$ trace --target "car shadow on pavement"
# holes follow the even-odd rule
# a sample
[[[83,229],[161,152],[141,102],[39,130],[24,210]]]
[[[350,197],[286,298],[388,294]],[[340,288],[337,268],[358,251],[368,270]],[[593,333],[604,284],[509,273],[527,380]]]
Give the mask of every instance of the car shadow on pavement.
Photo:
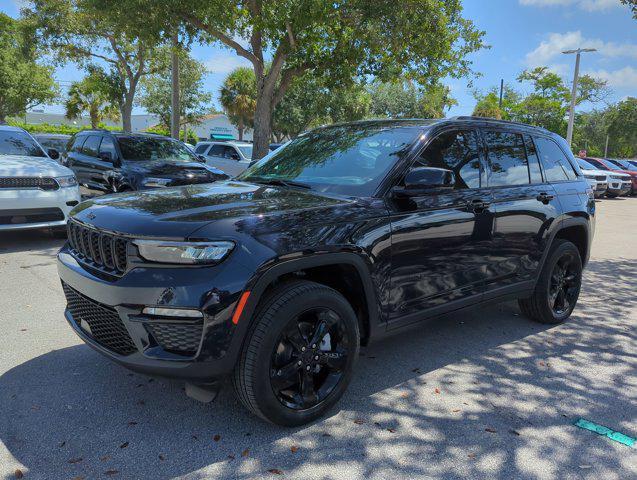
[[[190,479],[271,477],[280,472],[288,478],[525,478],[557,478],[566,468],[593,476],[606,472],[634,472],[636,456],[631,450],[571,426],[578,416],[620,429],[635,428],[637,414],[634,379],[637,368],[637,347],[629,312],[637,306],[634,275],[637,259],[590,262],[578,307],[570,321],[560,326],[540,325],[523,318],[514,302],[481,307],[442,317],[415,330],[364,349],[349,391],[328,417],[309,426],[287,429],[264,423],[248,413],[237,403],[228,385],[213,404],[203,405],[185,397],[181,383],[140,376],[113,364],[83,345],[56,350],[14,367],[0,377],[0,441],[31,478],[114,478],[165,479],[183,476]]]
[[[63,238],[55,238],[48,230],[36,229],[34,230],[10,231],[0,232],[0,255],[7,253],[12,253],[29,252],[30,255],[43,254],[48,255],[52,253],[57,253],[66,240]]]

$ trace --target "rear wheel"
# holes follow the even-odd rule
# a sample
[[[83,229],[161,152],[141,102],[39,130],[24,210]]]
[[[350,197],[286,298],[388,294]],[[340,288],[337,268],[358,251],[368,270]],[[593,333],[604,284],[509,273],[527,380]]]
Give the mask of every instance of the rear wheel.
[[[556,239],[553,244],[546,260],[532,296],[518,301],[520,307],[524,315],[538,322],[552,324],[561,323],[570,316],[576,304],[581,287],[582,265],[579,251],[573,243],[563,239]]]
[[[350,381],[359,349],[360,338],[357,318],[349,303],[340,293],[326,286],[312,282],[302,281],[284,284],[272,292],[261,307],[246,340],[239,363],[236,367],[233,382],[236,393],[243,405],[258,416],[273,423],[286,426],[302,425],[320,417],[340,399]]]

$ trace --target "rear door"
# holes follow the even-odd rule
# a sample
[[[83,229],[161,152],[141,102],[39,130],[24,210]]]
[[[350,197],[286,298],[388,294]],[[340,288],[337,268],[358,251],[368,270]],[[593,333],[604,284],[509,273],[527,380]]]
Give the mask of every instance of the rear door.
[[[432,312],[452,306],[449,302],[461,300],[478,301],[481,296],[488,264],[493,248],[492,238],[493,216],[490,207],[491,198],[488,189],[484,188],[484,166],[478,132],[473,129],[448,129],[437,134],[410,168],[427,167],[443,168],[454,171],[456,179],[455,187],[451,190],[432,189],[430,194],[408,199],[390,199],[392,258],[389,316],[395,327],[421,319],[425,310]]]
[[[487,295],[509,294],[508,290],[524,289],[529,286],[522,283],[534,279],[540,265],[543,252],[547,247],[550,227],[559,215],[560,205],[553,186],[543,177],[538,158],[537,149],[531,137],[523,132],[492,128],[483,128],[483,137],[487,148],[488,168],[488,183],[493,197],[495,217],[494,250],[488,273],[486,288]]]
[[[231,176],[237,175],[245,169],[245,165],[239,162],[240,158],[238,154],[232,146],[219,144],[214,144],[210,149],[206,155],[206,163],[209,165],[219,169]]]

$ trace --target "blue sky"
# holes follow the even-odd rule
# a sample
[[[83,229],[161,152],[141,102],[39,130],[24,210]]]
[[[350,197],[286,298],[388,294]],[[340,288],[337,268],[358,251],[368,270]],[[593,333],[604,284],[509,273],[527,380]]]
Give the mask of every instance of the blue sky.
[[[464,15],[486,32],[486,43],[492,47],[472,55],[475,70],[483,75],[474,81],[470,89],[466,80],[447,80],[458,105],[450,110],[449,115],[466,115],[471,113],[475,104],[471,89],[484,90],[499,84],[501,78],[522,91],[528,91],[530,86],[518,84],[515,79],[523,69],[544,64],[571,82],[575,59],[573,55],[562,55],[560,51],[580,47],[597,47],[598,53],[583,54],[581,71],[607,80],[613,92],[611,102],[630,96],[637,96],[637,21],[633,19],[628,9],[617,0],[464,0]],[[220,46],[193,45],[192,56],[205,63],[210,72],[206,77],[205,86],[212,92],[216,102],[220,85],[227,73],[237,66],[250,63]],[[83,75],[74,66],[68,65],[57,69],[56,76],[63,86]],[[17,16],[19,7],[25,0],[0,0],[0,10],[12,16]],[[45,106],[45,111],[62,112],[61,106]],[[591,105],[582,105],[581,109],[589,109]],[[134,113],[144,113],[138,107]]]

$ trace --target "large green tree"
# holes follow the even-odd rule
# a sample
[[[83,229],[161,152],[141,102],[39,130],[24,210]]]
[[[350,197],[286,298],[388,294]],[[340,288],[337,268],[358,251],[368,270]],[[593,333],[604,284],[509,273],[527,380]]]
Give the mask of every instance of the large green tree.
[[[607,115],[608,124],[607,131],[609,137],[609,155],[614,156],[628,158],[637,158],[637,97],[630,97],[609,108]]]
[[[624,5],[628,6],[631,11],[633,15],[633,18],[637,19],[637,0],[621,0],[621,1]]]
[[[179,71],[180,126],[196,124],[201,116],[210,110],[211,94],[204,89],[204,77],[206,73],[206,69],[204,65],[193,58],[186,49],[181,48],[178,55]],[[142,92],[138,103],[149,112],[156,115],[160,118],[162,126],[169,129],[172,109],[171,102],[172,85],[170,67],[144,77],[141,82]],[[159,55],[165,55],[165,60],[160,63],[169,66],[170,48],[164,47]]]
[[[469,54],[483,47],[483,33],[462,16],[462,0],[285,0],[275,1],[253,0],[108,0],[85,0],[99,8],[100,14],[110,19],[116,18],[129,31],[168,36],[177,21],[182,22],[188,32],[202,42],[223,45],[251,62],[257,83],[257,98],[255,110],[254,157],[259,158],[267,153],[272,129],[273,112],[294,80],[312,69],[317,76],[326,76],[335,81],[350,81],[357,76],[372,75],[387,79],[406,74],[417,77],[424,83],[433,83],[446,76],[458,78],[473,74]]]
[[[142,77],[164,69],[164,65],[158,64],[156,53],[158,45],[153,37],[144,37],[140,36],[141,29],[134,31],[126,26],[119,17],[125,12],[107,11],[102,7],[104,2],[93,2],[89,0],[32,0],[32,8],[23,9],[23,15],[37,25],[40,37],[46,45],[56,51],[59,62],[73,61],[84,68],[96,63],[109,66],[112,92],[117,97],[124,131],[131,131],[131,116],[139,84]],[[146,13],[139,11],[131,22],[142,24]]]
[[[371,84],[369,89],[371,97],[371,114],[376,117],[405,118],[439,118],[444,116],[446,110],[457,103],[451,96],[449,88],[439,83],[422,86],[411,80],[403,78],[386,82],[376,81]]]
[[[240,67],[229,73],[220,89],[220,93],[219,100],[225,112],[228,116],[230,120],[237,128],[239,135],[239,140],[243,140],[243,135],[246,128],[253,127],[257,96],[256,78],[253,70],[247,67]]]
[[[5,122],[7,117],[24,114],[29,108],[54,100],[58,93],[58,87],[53,78],[53,69],[38,62],[41,50],[33,40],[33,31],[27,22],[16,20],[0,12],[0,123]]]
[[[111,87],[107,76],[100,68],[91,68],[88,75],[80,81],[71,83],[65,105],[66,117],[70,119],[75,119],[80,117],[84,114],[88,114],[92,128],[97,128],[99,123],[106,119],[115,120],[119,120],[119,115],[117,103],[117,98],[113,96]]]

